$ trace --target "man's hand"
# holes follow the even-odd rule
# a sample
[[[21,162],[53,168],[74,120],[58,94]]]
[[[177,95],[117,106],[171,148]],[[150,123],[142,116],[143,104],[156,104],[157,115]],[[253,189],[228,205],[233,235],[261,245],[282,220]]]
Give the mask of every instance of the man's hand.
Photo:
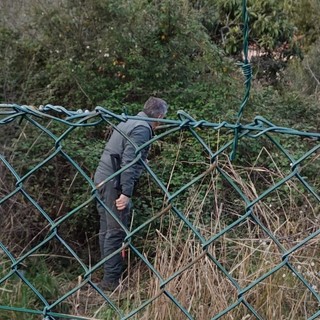
[[[123,194],[122,193],[116,201],[116,206],[118,210],[123,210],[129,205],[130,199],[130,198]]]

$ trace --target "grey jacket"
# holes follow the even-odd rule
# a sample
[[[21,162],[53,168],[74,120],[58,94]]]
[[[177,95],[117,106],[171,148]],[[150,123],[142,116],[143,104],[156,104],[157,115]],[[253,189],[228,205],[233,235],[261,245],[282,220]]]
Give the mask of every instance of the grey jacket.
[[[135,151],[136,149],[133,143],[140,146],[151,139],[153,135],[153,132],[151,126],[148,122],[143,120],[130,119],[125,122],[122,122],[116,127],[121,133],[115,129],[105,147],[95,174],[94,181],[96,185],[107,178],[121,167],[123,167],[135,159],[136,155]],[[118,181],[120,192],[128,197],[132,197],[134,186],[142,173],[143,167],[141,161],[139,161],[121,173],[120,177],[115,178]],[[149,146],[140,151],[143,160],[146,160],[149,148]],[[143,112],[139,112],[137,116],[144,117],[148,116]],[[132,143],[123,136],[128,136]]]

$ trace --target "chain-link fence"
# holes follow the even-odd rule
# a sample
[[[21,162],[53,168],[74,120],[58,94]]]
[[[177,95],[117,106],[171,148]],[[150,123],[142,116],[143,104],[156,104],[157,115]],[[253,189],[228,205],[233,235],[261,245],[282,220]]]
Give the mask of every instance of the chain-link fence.
[[[48,319],[72,318],[81,319],[80,314],[72,316],[57,310],[58,306],[88,287],[102,297],[113,312],[110,319],[127,319],[133,317],[141,318],[141,312],[156,300],[164,296],[182,313],[177,319],[183,318],[194,319],[190,306],[196,302],[191,300],[189,306],[179,300],[180,292],[172,293],[171,283],[175,283],[174,288],[178,287],[177,281],[189,270],[205,263],[210,265],[226,279],[228,284],[236,294],[231,294],[233,302],[225,303],[225,308],[213,315],[210,311],[206,318],[218,319],[228,315],[240,306],[245,308],[249,318],[264,319],[255,306],[255,299],[250,299],[250,293],[270,281],[275,281],[274,286],[282,286],[288,281],[286,288],[296,289],[296,303],[302,299],[307,310],[305,314],[307,319],[316,319],[319,315],[318,305],[320,298],[318,291],[319,243],[320,230],[317,226],[320,197],[315,188],[304,175],[306,167],[319,160],[319,133],[309,133],[276,126],[261,117],[257,117],[252,124],[245,125],[197,121],[184,112],[179,112],[177,120],[162,119],[167,128],[147,143],[151,144],[177,132],[188,131],[205,151],[207,161],[202,172],[194,176],[191,180],[172,191],[168,187],[154,172],[148,164],[144,164],[147,173],[161,191],[164,199],[162,209],[148,220],[131,230],[125,228],[126,236],[124,244],[120,250],[127,248],[142,261],[150,276],[157,281],[157,291],[141,300],[141,305],[136,305],[137,301],[124,311],[122,304],[99,289],[93,279],[95,273],[111,255],[92,265],[85,263],[59,231],[60,227],[78,215],[89,204],[98,201],[96,188],[91,179],[90,174],[66,152],[65,138],[81,126],[93,128],[103,121],[115,127],[111,120],[126,121],[130,116],[113,114],[109,111],[99,107],[93,112],[71,112],[61,107],[45,106],[38,110],[29,106],[1,105],[1,128],[3,132],[9,123],[23,121],[36,127],[53,143],[50,150],[34,167],[22,173],[16,171],[8,158],[1,154],[1,168],[9,173],[11,181],[15,181],[2,197],[0,201],[2,220],[6,214],[14,216],[14,212],[8,212],[6,204],[19,195],[20,204],[26,203],[39,213],[37,218],[43,221],[47,233],[43,240],[17,255],[14,248],[6,246],[3,233],[0,244],[2,249],[1,260],[6,262],[7,268],[0,281],[2,290],[9,290],[8,283],[21,283],[30,289],[37,298],[37,307],[33,309],[1,304],[0,309],[38,315]],[[199,128],[215,132],[223,130],[238,131],[238,140],[258,140],[266,146],[267,141],[274,148],[274,152],[282,155],[281,162],[289,167],[288,171],[277,177],[278,181],[260,182],[256,184],[267,186],[265,190],[255,190],[252,185],[249,193],[248,186],[252,181],[245,183],[226,159],[226,151],[234,152],[234,135],[214,152],[198,132]],[[53,208],[44,209],[41,204],[40,190],[30,190],[30,179],[51,162],[56,157],[63,157],[83,179],[90,189],[90,196],[82,203],[72,208],[62,216],[53,219]],[[133,241],[135,235],[155,222],[169,215],[173,216],[193,235],[186,240],[199,250],[195,253],[190,252],[186,264],[181,266],[177,255],[177,267],[167,273],[162,270],[165,266],[155,264],[155,257],[147,257]],[[41,252],[45,252],[52,242],[59,242],[74,260],[80,270],[78,283],[60,296],[55,296],[48,300],[39,288],[31,282],[23,268],[29,258]],[[186,192],[191,196],[195,186],[208,176],[221,181],[220,190],[226,184],[234,191],[233,202],[241,201],[243,204],[238,214],[218,228],[210,228],[210,221],[206,227],[183,210],[177,200],[179,196]],[[306,208],[305,218],[310,220],[309,229],[292,236],[292,242],[284,241],[272,221],[281,211],[286,212],[285,208],[271,208],[277,193],[283,193],[281,202],[286,206],[285,198],[298,197],[303,203],[298,206]],[[246,260],[259,251],[265,253],[254,259],[264,259],[271,264],[267,268],[256,271],[244,281],[238,273],[229,269],[228,253],[224,259],[216,251],[221,242],[234,241],[249,241],[265,239],[257,245],[251,245],[251,253],[238,259],[235,254],[234,259],[251,269],[257,268],[257,261],[246,264]],[[289,153],[275,136],[283,135],[290,139],[295,136],[302,137],[308,141],[309,150],[298,157]],[[63,133],[58,135],[40,123],[44,119],[64,124],[67,128]],[[199,274],[208,286],[219,285],[209,274]],[[293,183],[298,193],[290,196],[283,190]],[[136,157],[129,166],[139,160],[142,147],[136,147]],[[302,273],[301,268],[306,262],[312,269]],[[277,279],[280,273],[287,276],[281,285]],[[261,206],[266,206],[270,209],[266,214],[262,214]],[[305,262],[301,260],[304,256],[299,254],[305,248]],[[289,225],[289,216],[281,223]],[[252,233],[244,234],[247,229],[256,230]],[[235,247],[226,245],[232,252]],[[121,174],[123,168],[113,175]],[[230,233],[238,236],[229,238]],[[262,136],[266,140],[259,140]]]

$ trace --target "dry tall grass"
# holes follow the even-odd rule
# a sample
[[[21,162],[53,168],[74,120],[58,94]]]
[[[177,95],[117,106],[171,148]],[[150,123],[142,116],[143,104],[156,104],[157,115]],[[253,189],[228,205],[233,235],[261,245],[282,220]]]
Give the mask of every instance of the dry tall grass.
[[[202,320],[211,319],[242,298],[264,319],[281,319],[292,320],[307,319],[319,310],[319,301],[301,281],[299,275],[305,278],[316,293],[319,289],[320,249],[319,236],[312,239],[289,255],[289,264],[271,272],[268,276],[262,277],[282,263],[283,254],[296,246],[319,227],[319,206],[315,201],[299,188],[295,180],[290,180],[281,187],[271,193],[270,200],[263,199],[253,207],[253,214],[256,219],[247,219],[215,239],[205,249],[195,234],[172,212],[168,213],[166,222],[157,231],[157,237],[143,252],[146,259],[151,256],[150,261],[164,281],[165,285],[159,279],[142,261],[129,271],[129,289],[126,302],[120,302],[118,305],[126,315],[149,299],[153,300],[132,317],[132,319],[181,320],[189,318],[180,310],[182,306],[193,319]],[[223,231],[228,225],[244,214],[243,210],[238,212],[233,211],[236,206],[246,207],[241,199],[232,197],[237,204],[229,204],[230,198],[220,191],[221,177],[212,173],[209,186],[205,184],[207,189],[203,193],[204,180],[189,191],[189,201],[185,205],[184,212],[206,241]],[[280,169],[268,170],[261,167],[249,168],[236,168],[226,160],[220,162],[220,166],[235,182],[251,202],[257,197],[258,193],[252,179],[254,173],[260,173],[268,183],[266,189],[285,176]],[[220,318],[233,320],[248,319],[258,319],[242,302]],[[106,307],[96,315],[100,319],[117,319],[108,316],[103,312],[110,307]],[[208,201],[212,204],[210,216],[205,217],[204,206]],[[230,281],[221,268],[225,269],[234,282]]]

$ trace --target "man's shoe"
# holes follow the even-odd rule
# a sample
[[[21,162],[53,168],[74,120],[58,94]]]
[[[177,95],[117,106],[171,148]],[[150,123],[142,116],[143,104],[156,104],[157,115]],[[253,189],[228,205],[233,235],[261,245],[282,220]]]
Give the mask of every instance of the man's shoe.
[[[109,283],[109,282],[102,281],[97,284],[97,287],[104,291],[106,291],[113,292],[119,285],[119,283],[113,282]]]
[[[122,283],[109,283],[102,281],[96,286],[99,288],[104,292],[111,298],[119,300],[122,300],[126,298],[127,297],[127,293],[128,287]]]

